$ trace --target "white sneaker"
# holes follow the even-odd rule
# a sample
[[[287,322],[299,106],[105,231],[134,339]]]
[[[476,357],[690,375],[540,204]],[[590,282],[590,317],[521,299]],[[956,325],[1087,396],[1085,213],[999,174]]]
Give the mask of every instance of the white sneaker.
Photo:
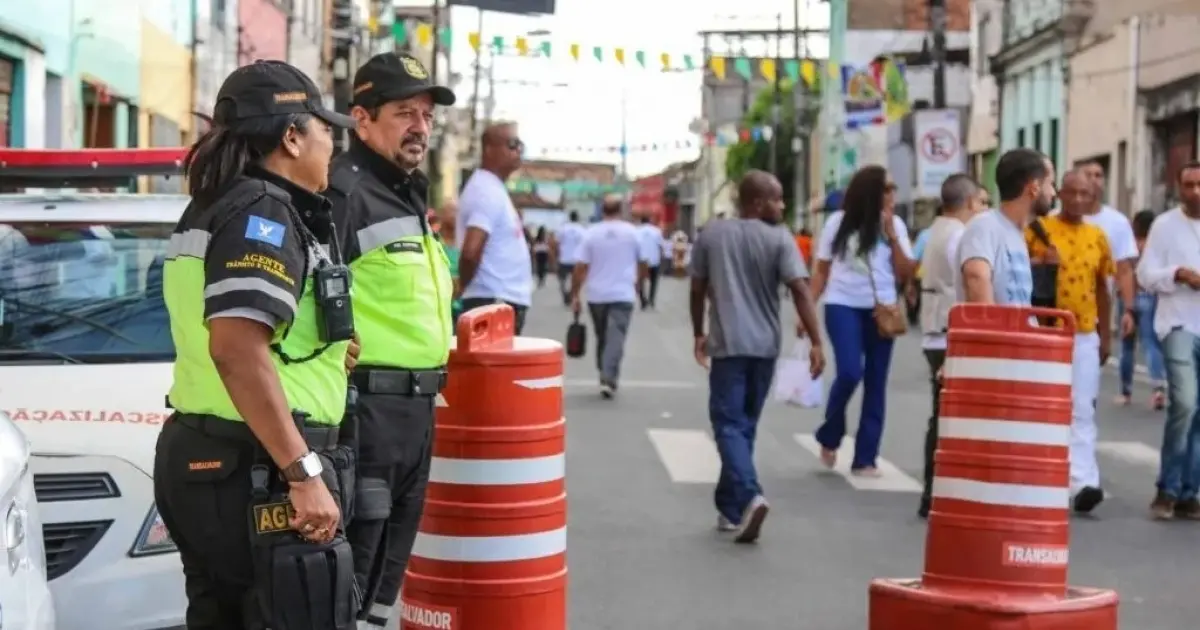
[[[717,525],[716,527],[717,531],[727,533],[739,530],[738,526],[726,518],[722,515],[718,515]]]
[[[611,385],[605,383],[600,386],[600,393],[603,398],[607,399],[611,399],[614,394],[614,390]]]
[[[763,496],[757,495],[751,500],[744,513],[742,521],[737,530],[737,534],[734,541],[738,543],[755,543],[759,537],[763,523],[769,511],[769,505]]]

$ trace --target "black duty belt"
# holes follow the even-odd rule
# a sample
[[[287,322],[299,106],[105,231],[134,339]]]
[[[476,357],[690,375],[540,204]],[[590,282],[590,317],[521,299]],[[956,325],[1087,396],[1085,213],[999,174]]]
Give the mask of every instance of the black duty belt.
[[[446,386],[447,372],[443,369],[421,370],[392,369],[372,367],[359,367],[352,373],[351,382],[361,394],[372,394],[414,396],[436,396]]]
[[[177,413],[174,417],[174,421],[209,436],[246,442],[257,445],[259,442],[245,422],[227,420],[219,417],[206,415]],[[337,427],[319,426],[307,426],[303,426],[303,436],[309,447],[315,450],[328,449],[337,446],[340,432]]]

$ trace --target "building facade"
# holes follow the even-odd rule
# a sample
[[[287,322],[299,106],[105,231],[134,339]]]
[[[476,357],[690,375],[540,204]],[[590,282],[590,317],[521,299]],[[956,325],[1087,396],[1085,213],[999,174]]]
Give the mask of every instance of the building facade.
[[[973,8],[970,36],[970,77],[969,82],[971,97],[966,138],[969,170],[973,176],[991,191],[992,198],[997,198],[994,172],[999,153],[999,125],[1000,105],[998,84],[991,70],[990,60],[1000,49],[1002,44],[1003,0],[977,0]]]
[[[1118,1],[1111,4],[1099,3],[1094,17],[1082,33],[1077,49],[1071,54],[1068,90],[1069,105],[1067,151],[1070,165],[1091,159],[1100,163],[1108,173],[1106,197],[1111,204],[1130,214],[1142,209],[1162,210],[1177,201],[1176,176],[1183,163],[1196,157],[1198,140],[1197,111],[1200,107],[1200,51],[1195,48],[1194,35],[1200,24],[1200,5],[1188,11],[1173,12],[1180,4],[1171,0],[1149,0],[1136,6],[1145,11],[1129,16],[1128,4]]]
[[[211,114],[218,90],[225,77],[238,67],[239,39],[239,23],[238,0],[196,0],[193,22],[194,33],[192,44],[195,66],[194,97],[194,111],[207,115]],[[197,130],[201,130],[206,126],[202,120],[196,120]]]
[[[283,5],[272,0],[238,0],[236,10],[238,23],[237,55],[238,65],[244,65],[259,60],[288,60],[289,21],[288,14]]]

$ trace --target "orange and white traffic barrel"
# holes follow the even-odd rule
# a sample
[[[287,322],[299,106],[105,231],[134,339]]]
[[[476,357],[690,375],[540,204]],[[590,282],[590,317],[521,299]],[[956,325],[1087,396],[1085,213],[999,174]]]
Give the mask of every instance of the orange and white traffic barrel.
[[[1104,630],[1116,627],[1116,592],[1067,586],[1069,551],[1069,440],[1071,424],[1072,361],[1075,323],[1070,313],[1048,309],[971,304],[951,309],[939,417],[939,437],[925,554],[925,567],[921,580],[873,580],[870,589],[870,630],[912,630],[937,626],[941,630],[983,630],[1007,627]],[[1037,319],[1053,318],[1064,323],[1056,327],[1041,326]]]
[[[438,402],[432,463],[423,515],[401,593],[401,630],[563,630],[566,625],[566,553],[565,422],[563,415],[563,348],[558,342],[530,337],[514,337],[513,309],[505,304],[468,311],[458,322],[456,344],[450,355],[448,384]]]

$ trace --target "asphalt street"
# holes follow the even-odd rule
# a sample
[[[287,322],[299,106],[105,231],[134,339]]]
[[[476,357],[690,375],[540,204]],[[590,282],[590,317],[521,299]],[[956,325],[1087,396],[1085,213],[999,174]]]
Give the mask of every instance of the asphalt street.
[[[571,630],[654,630],[673,627],[694,630],[861,630],[867,627],[867,583],[873,578],[920,575],[926,527],[916,516],[924,428],[929,412],[928,376],[915,333],[898,343],[893,361],[880,480],[867,483],[821,468],[810,437],[822,413],[769,401],[757,442],[757,467],[772,507],[759,545],[736,545],[717,533],[711,495],[718,463],[708,432],[706,374],[692,360],[685,280],[664,281],[657,311],[635,313],[617,399],[609,401],[599,397],[592,357],[567,361],[565,391],[568,438],[570,625]],[[1149,387],[1139,383],[1133,407],[1114,408],[1115,370],[1108,369],[1099,406],[1101,468],[1109,498],[1092,516],[1072,519],[1071,583],[1116,589],[1121,597],[1121,627],[1131,630],[1182,630],[1195,627],[1200,608],[1197,592],[1200,523],[1154,522],[1146,517],[1157,467],[1162,415],[1148,407]],[[552,283],[537,292],[525,334],[562,340],[569,318]],[[857,419],[858,397],[850,404],[852,424]]]

